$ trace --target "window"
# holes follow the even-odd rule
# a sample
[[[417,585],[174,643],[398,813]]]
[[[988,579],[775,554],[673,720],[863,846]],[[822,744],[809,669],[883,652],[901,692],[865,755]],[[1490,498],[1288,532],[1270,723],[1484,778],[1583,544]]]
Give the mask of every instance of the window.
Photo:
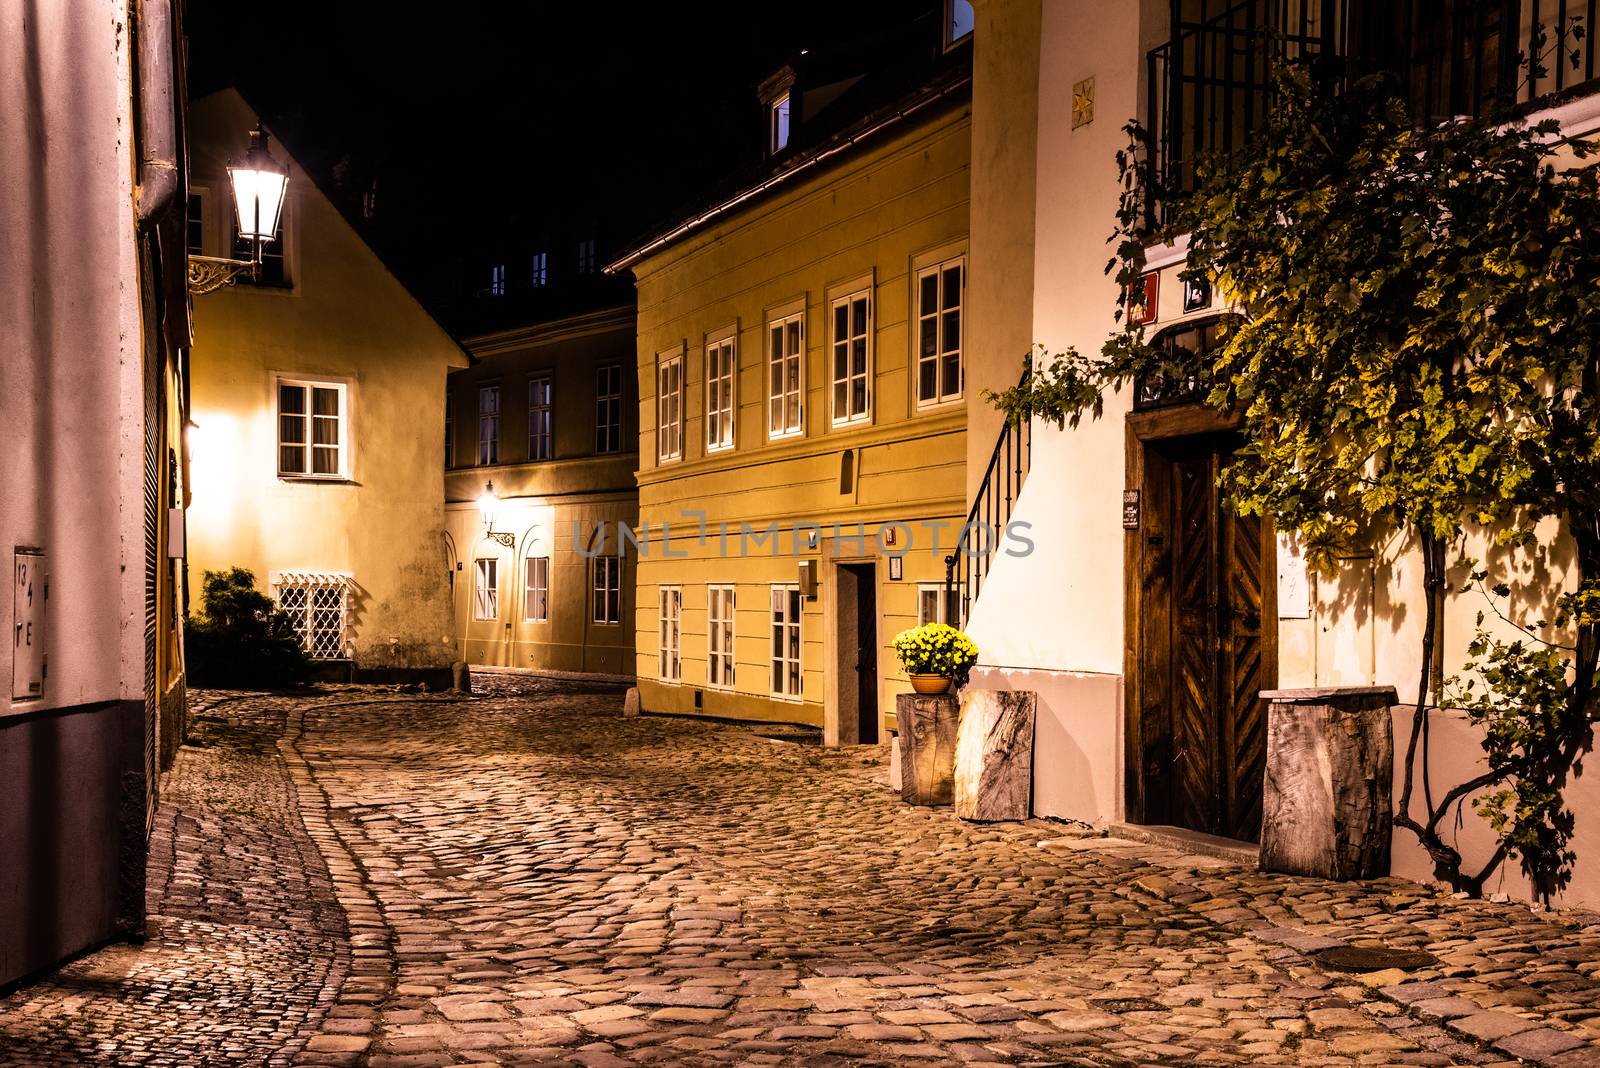
[[[681,586],[661,586],[659,592],[660,598],[658,673],[663,681],[677,681],[681,678],[680,635],[681,607],[682,597]]]
[[[592,237],[579,242],[577,252],[577,266],[579,274],[593,274],[595,270],[595,242]]]
[[[259,279],[252,279],[247,273],[236,277],[237,283],[277,287],[287,287],[289,283],[286,270],[287,219],[290,207],[287,199],[280,212],[276,239],[261,243],[261,263]],[[244,260],[251,260],[255,253],[253,240],[241,237],[235,227],[232,240],[233,258]]]
[[[621,622],[621,582],[622,560],[620,556],[601,556],[593,558],[593,581],[592,586],[593,622],[603,624],[616,624]]]
[[[491,296],[504,296],[506,292],[506,277],[507,269],[505,264],[491,266],[491,278],[488,291]]]
[[[658,368],[658,459],[662,461],[682,459],[682,359],[680,353],[661,359]]]
[[[918,626],[938,622],[958,627],[961,623],[960,596],[953,586],[947,596],[944,583],[919,583],[917,588],[918,598]]]
[[[453,398],[447,394],[444,406],[444,465],[446,469],[452,468],[455,462],[454,453],[454,439]]]
[[[802,602],[798,584],[774,584],[771,588],[771,691],[774,696],[801,698],[802,676],[800,659],[801,645],[801,616]]]
[[[622,427],[622,372],[619,364],[599,368],[597,372],[596,403],[596,453],[615,453],[621,451]]]
[[[348,607],[349,576],[332,573],[314,573],[294,572],[282,574],[274,584],[278,608],[289,616],[295,631],[311,658],[323,660],[343,659],[345,626]]]
[[[532,258],[530,282],[533,287],[545,287],[548,282],[548,254],[544,251],[540,251],[533,254]]]
[[[871,419],[870,314],[870,296],[866,290],[834,301],[832,305],[832,420],[835,426]]]
[[[712,585],[707,587],[708,597],[708,652],[707,683],[709,687],[729,689],[734,687],[734,633],[735,587],[728,585]]]
[[[188,196],[186,226],[186,250],[188,255],[204,255],[204,235],[205,197],[200,191],[191,191]]]
[[[478,465],[499,464],[498,448],[500,435],[500,389],[498,385],[479,388],[479,428]]]
[[[773,101],[769,108],[769,145],[771,153],[777,153],[788,146],[790,133],[790,94],[786,92]]]
[[[945,47],[950,47],[958,43],[973,32],[975,25],[975,15],[972,0],[946,0],[945,15]]]
[[[493,558],[480,558],[475,561],[475,585],[474,620],[495,620],[498,616],[498,561]]]
[[[372,179],[362,196],[362,211],[363,219],[369,223],[375,221],[377,210],[378,183],[377,179]]]
[[[530,379],[528,395],[529,421],[529,442],[528,455],[530,460],[548,460],[553,458],[553,392],[552,379],[546,374]]]
[[[735,338],[730,336],[708,344],[706,349],[707,397],[706,409],[707,451],[731,448],[734,444],[734,395],[736,368]]]
[[[957,257],[918,272],[918,367],[917,404],[930,405],[961,398],[962,390],[962,308],[964,288],[964,257]]]
[[[769,323],[769,437],[775,438],[803,433],[802,401],[803,397],[803,311]]]
[[[347,475],[347,424],[348,420],[347,387],[341,383],[278,379],[278,473],[282,476],[305,478],[342,479]]]
[[[549,602],[549,556],[529,556],[525,557],[525,581],[524,614],[525,620],[531,622],[547,622]]]

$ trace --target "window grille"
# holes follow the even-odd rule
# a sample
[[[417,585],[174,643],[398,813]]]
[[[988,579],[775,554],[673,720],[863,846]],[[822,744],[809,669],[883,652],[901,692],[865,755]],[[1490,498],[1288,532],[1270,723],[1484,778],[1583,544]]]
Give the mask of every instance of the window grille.
[[[322,660],[346,659],[345,643],[349,612],[351,577],[343,574],[315,572],[282,572],[272,586],[278,608],[290,616],[294,628],[311,658]]]

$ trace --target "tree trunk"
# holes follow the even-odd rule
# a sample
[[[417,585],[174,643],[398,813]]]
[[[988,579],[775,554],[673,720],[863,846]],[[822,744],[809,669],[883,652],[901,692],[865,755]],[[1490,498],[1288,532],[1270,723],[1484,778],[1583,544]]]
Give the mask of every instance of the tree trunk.
[[[1030,691],[968,690],[963,693],[955,770],[954,799],[956,815],[964,819],[982,821],[1027,819],[1031,813],[1032,762],[1037,695]]]
[[[926,806],[949,805],[953,800],[953,785],[959,709],[956,697],[948,694],[934,695],[901,694],[897,696],[898,742],[901,754],[901,797],[907,803]]]

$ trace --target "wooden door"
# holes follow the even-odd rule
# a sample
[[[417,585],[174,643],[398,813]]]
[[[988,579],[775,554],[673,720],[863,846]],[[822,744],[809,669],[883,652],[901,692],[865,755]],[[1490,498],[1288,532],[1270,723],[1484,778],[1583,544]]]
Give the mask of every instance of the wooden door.
[[[1265,757],[1265,704],[1258,695],[1273,684],[1265,621],[1269,617],[1268,534],[1259,516],[1236,516],[1225,506],[1216,482],[1233,444],[1226,436],[1213,436],[1147,445],[1145,484],[1152,512],[1144,548],[1142,620],[1138,620],[1144,819],[1248,841],[1259,837]]]
[[[876,744],[878,740],[878,710],[876,581],[874,568],[870,565],[849,568],[849,572],[854,576],[856,589],[856,672],[858,731],[858,739],[861,744]]]

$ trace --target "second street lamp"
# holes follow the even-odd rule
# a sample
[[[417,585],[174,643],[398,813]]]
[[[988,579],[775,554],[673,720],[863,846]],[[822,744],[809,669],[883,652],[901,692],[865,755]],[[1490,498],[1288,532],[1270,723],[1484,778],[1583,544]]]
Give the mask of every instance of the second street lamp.
[[[273,158],[268,148],[268,134],[260,123],[250,135],[249,148],[244,156],[230,163],[227,168],[235,206],[239,237],[250,244],[252,255],[249,260],[194,255],[188,256],[188,280],[190,293],[203,294],[234,283],[241,275],[249,274],[252,279],[259,278],[263,244],[276,238],[289,177],[288,167]]]
[[[484,523],[486,537],[508,548],[513,547],[514,535],[509,532],[497,532],[492,528],[498,504],[498,498],[494,491],[492,481],[488,481],[478,503]]]

